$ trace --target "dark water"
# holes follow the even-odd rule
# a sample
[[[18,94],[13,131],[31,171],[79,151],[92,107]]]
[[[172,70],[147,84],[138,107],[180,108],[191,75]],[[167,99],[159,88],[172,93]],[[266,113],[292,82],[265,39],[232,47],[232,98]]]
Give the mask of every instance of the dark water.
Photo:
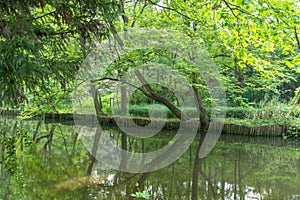
[[[89,154],[81,140],[76,127],[57,124],[46,124],[36,121],[27,121],[17,122],[1,119],[2,128],[7,132],[5,137],[3,131],[1,137],[9,138],[14,134],[15,147],[16,151],[12,154],[13,160],[9,161],[6,157],[9,153],[10,147],[2,144],[1,158],[6,161],[0,167],[0,200],[23,199],[103,199],[143,199],[129,196],[143,191],[149,194],[150,199],[186,200],[191,199],[300,199],[300,149],[297,143],[284,141],[280,138],[252,137],[223,135],[212,151],[203,159],[197,159],[196,154],[199,143],[197,137],[190,147],[177,161],[162,169],[148,173],[133,174],[113,170],[100,161],[94,160]],[[175,133],[170,131],[165,131],[151,138],[137,140],[131,137],[126,138],[128,149],[132,151],[151,151],[163,147],[173,138]],[[106,135],[120,145],[122,144],[122,133],[113,127],[106,127],[101,134]],[[25,131],[28,135],[22,136],[18,133]],[[101,147],[97,150],[101,152]]]

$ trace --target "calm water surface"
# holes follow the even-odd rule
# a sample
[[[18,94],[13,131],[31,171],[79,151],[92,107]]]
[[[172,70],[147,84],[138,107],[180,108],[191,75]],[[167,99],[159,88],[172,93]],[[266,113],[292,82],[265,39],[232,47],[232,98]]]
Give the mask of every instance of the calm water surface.
[[[150,195],[150,199],[188,200],[193,199],[300,199],[300,149],[297,143],[284,141],[280,138],[254,137],[223,135],[213,150],[208,156],[203,159],[196,158],[196,154],[199,143],[197,138],[186,153],[171,165],[154,172],[141,174],[131,174],[112,170],[99,161],[95,161],[83,145],[76,127],[71,125],[53,124],[47,124],[37,121],[27,121],[17,122],[1,118],[1,124],[6,127],[7,134],[16,134],[17,130],[21,130],[27,133],[26,139],[16,143],[17,150],[13,161],[0,166],[0,200],[31,199],[63,199],[117,199],[137,199],[129,195],[139,191],[147,191]],[[141,139],[126,137],[127,147],[130,151],[149,152],[164,146],[174,137],[175,131],[165,131],[151,138]],[[113,127],[106,127],[101,134],[109,137],[117,143],[122,145],[122,133]],[[2,146],[1,159],[9,152],[2,152],[8,149]],[[32,138],[35,142],[27,144]]]

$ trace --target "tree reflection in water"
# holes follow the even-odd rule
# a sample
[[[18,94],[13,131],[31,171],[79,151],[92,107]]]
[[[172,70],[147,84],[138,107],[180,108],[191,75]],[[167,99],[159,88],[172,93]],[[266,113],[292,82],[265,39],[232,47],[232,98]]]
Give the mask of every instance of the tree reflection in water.
[[[0,184],[0,199],[135,199],[129,195],[138,191],[148,191],[152,199],[178,199],[182,200],[197,199],[295,199],[299,196],[300,178],[300,152],[296,144],[285,144],[281,138],[269,138],[261,137],[253,138],[226,135],[222,137],[213,150],[207,157],[201,159],[196,156],[202,140],[198,137],[186,153],[174,163],[162,169],[153,172],[133,174],[116,171],[109,168],[89,154],[78,137],[77,129],[73,126],[58,124],[46,124],[36,121],[18,122],[21,131],[26,131],[28,136],[26,140],[33,140],[32,145],[26,146],[23,139],[15,137],[16,158],[15,162],[8,162],[6,158],[9,146],[1,144],[1,153]],[[154,137],[145,139],[138,139],[126,136],[126,148],[131,151],[140,152],[149,152],[162,147],[170,141],[174,135],[171,130],[159,134]],[[106,127],[104,131],[98,134],[105,134],[120,145],[122,145],[122,133],[113,127]],[[6,138],[11,137],[15,123],[6,121]],[[13,164],[17,165],[14,172],[8,173],[8,167]],[[95,146],[92,151],[101,151],[101,146]],[[3,142],[4,133],[2,131],[1,140]]]

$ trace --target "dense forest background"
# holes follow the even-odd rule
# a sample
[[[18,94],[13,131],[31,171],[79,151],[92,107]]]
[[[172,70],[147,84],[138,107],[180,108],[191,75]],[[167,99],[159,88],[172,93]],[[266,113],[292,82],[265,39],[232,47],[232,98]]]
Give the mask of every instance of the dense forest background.
[[[93,0],[83,1],[77,0],[69,1],[22,0],[1,2],[0,44],[0,71],[1,105],[5,108],[15,108],[23,110],[25,114],[33,114],[37,112],[71,112],[72,108],[70,95],[76,86],[75,78],[78,71],[82,67],[83,61],[96,44],[110,37],[118,38],[120,34],[128,30],[147,29],[162,29],[175,30],[191,38],[197,38],[203,49],[208,52],[222,75],[222,81],[226,88],[227,108],[228,121],[239,123],[238,119],[249,118],[258,121],[277,118],[276,123],[286,119],[295,120],[298,116],[299,92],[300,70],[299,65],[300,61],[299,20],[299,2],[287,0],[250,1],[246,0],[229,1],[225,0],[210,1],[176,0],[172,1],[144,0],[122,1],[109,0],[97,1]],[[117,69],[118,78],[128,69],[128,57],[132,58],[136,66],[139,60],[151,61],[156,57],[161,57],[162,52],[137,52],[118,60],[111,70]],[[105,99],[109,99],[111,92],[107,91],[98,91],[102,99],[104,112],[109,113],[109,107]],[[209,104],[210,99],[205,92],[205,83],[198,81],[197,87],[202,95],[204,103]],[[165,54],[171,64],[176,59]],[[192,67],[186,63],[185,71],[189,71]],[[135,107],[133,113],[139,113],[139,108]]]

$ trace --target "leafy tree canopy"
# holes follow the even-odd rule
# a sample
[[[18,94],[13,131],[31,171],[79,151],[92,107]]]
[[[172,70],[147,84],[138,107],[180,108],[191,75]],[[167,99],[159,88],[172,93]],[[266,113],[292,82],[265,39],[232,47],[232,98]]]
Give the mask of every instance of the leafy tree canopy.
[[[289,100],[293,95],[300,82],[300,55],[299,25],[300,19],[299,2],[290,0],[259,0],[255,1],[241,0],[228,1],[224,0],[210,0],[206,1],[198,0],[133,0],[125,1],[121,0],[55,1],[38,0],[1,2],[0,7],[1,16],[0,31],[0,75],[1,100],[5,103],[15,104],[25,98],[24,92],[47,91],[54,87],[64,90],[70,84],[83,59],[89,52],[91,41],[100,41],[111,33],[116,37],[117,32],[123,31],[132,28],[160,28],[177,30],[191,37],[196,37],[210,54],[218,66],[227,89],[227,97],[229,105],[243,105],[253,102],[258,102],[267,97],[275,97],[281,100]]]
[[[31,92],[47,91],[54,86],[65,89],[70,82],[79,66],[81,61],[85,53],[85,45],[87,40],[96,39],[100,39],[106,36],[108,32],[109,26],[119,14],[119,2],[112,0],[106,0],[100,1],[92,0],[84,1],[76,0],[72,1],[24,0],[17,1],[1,1],[0,6],[0,88],[1,89],[0,98],[3,103],[16,104],[22,101],[26,98],[24,93]]]

